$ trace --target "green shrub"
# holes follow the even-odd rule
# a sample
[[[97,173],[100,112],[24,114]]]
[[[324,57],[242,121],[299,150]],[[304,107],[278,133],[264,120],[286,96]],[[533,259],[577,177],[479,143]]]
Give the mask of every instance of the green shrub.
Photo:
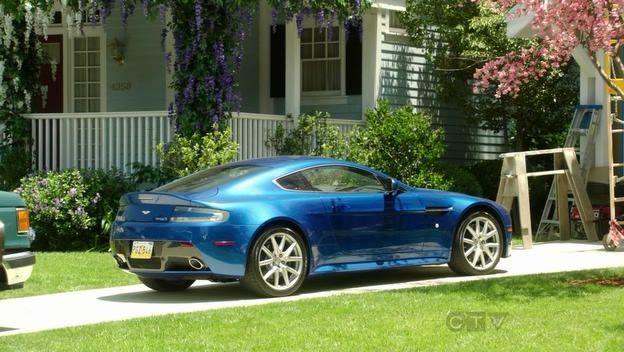
[[[20,180],[30,172],[32,160],[30,151],[24,146],[13,144],[8,144],[0,147],[0,189],[5,190],[12,190],[18,187]]]
[[[492,160],[485,160],[477,162],[470,166],[468,169],[473,175],[478,175],[477,179],[482,189],[482,196],[487,199],[496,200],[500,178],[500,174],[502,166],[502,159],[494,159]]]
[[[122,194],[130,190],[131,185],[125,177],[117,171],[85,170],[66,170],[61,172],[49,171],[25,177],[21,180],[20,187],[16,190],[24,199],[30,212],[31,226],[35,229],[37,237],[33,244],[34,250],[49,250],[62,251],[92,249],[108,249],[108,232],[118,206],[119,200]]]
[[[413,186],[421,187],[446,189],[450,187],[450,183],[444,179],[444,175],[437,170],[436,166],[445,149],[443,141],[443,129],[433,128],[429,117],[422,113],[416,112],[409,106],[404,106],[391,110],[386,100],[379,100],[376,108],[366,112],[366,124],[364,128],[354,130],[349,137],[349,159],[376,168]]]
[[[185,137],[181,135],[175,135],[173,139],[170,143],[156,145],[156,153],[160,160],[160,168],[164,179],[168,180],[187,175],[199,170],[209,167],[223,164],[231,161],[235,158],[238,148],[238,144],[231,140],[231,134],[229,129],[222,131],[217,130],[208,133],[202,136],[195,134],[190,137]],[[146,172],[151,171],[146,169]]]
[[[296,127],[291,129],[285,129],[281,123],[277,125],[276,129],[268,138],[265,144],[268,148],[274,149],[277,155],[308,155],[325,156],[339,158],[343,158],[347,157],[347,147],[345,138],[336,125],[331,125],[328,121],[330,115],[325,112],[316,112],[314,115],[306,114],[300,116]]]
[[[444,179],[450,184],[447,190],[477,196],[483,196],[483,189],[476,176],[464,167],[446,163],[440,163],[438,167],[440,171],[444,175]]]

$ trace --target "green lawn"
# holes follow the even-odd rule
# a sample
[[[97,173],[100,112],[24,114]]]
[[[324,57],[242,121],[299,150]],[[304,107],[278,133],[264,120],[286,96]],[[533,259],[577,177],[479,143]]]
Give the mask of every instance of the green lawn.
[[[566,280],[593,277],[624,277],[624,268],[486,280],[433,287],[354,295],[349,295],[194,313],[139,319],[5,337],[0,338],[0,351],[311,351],[413,351],[422,350],[447,351],[621,351],[624,344],[624,288],[590,284],[571,285]],[[474,319],[461,319],[462,314],[486,316],[482,325],[473,323]],[[446,323],[449,315],[455,318],[450,323],[460,331],[452,331]],[[493,324],[491,318],[499,319],[498,330]]]
[[[0,291],[0,299],[28,296],[58,292],[73,291],[91,288],[98,288],[140,283],[135,276],[125,273],[118,269],[112,258],[110,253],[88,252],[72,252],[68,253],[48,252],[35,253],[36,263],[32,275],[22,289]]]

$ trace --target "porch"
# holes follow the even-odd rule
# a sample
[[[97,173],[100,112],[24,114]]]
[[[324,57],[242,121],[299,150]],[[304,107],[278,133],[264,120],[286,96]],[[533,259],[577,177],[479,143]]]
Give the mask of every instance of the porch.
[[[158,163],[154,148],[157,144],[169,142],[173,136],[174,129],[166,111],[147,111],[131,112],[30,114],[25,117],[32,123],[33,153],[33,167],[37,170],[59,170],[71,168],[97,168],[108,169],[115,168],[127,172],[131,172],[131,165],[136,162],[154,166]],[[265,142],[280,122],[285,129],[292,129],[296,123],[295,119],[285,116],[248,113],[240,113],[233,116],[228,122],[232,133],[232,139],[240,145],[236,160],[242,160],[271,156],[275,153],[265,146]],[[364,123],[360,120],[331,119],[330,123],[336,126],[345,134],[356,126]]]

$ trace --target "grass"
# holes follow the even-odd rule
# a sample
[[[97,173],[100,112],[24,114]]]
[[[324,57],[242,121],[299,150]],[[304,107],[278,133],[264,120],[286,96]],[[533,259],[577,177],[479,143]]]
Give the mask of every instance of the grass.
[[[135,276],[123,272],[116,267],[110,253],[92,252],[71,252],[67,253],[51,252],[35,252],[36,262],[32,275],[21,289],[0,291],[0,299],[12,298],[59,292],[72,291],[86,289],[116,286],[139,283]]]
[[[567,281],[601,277],[624,276],[624,268],[496,279],[440,286],[354,295],[346,295],[315,299],[130,320],[4,337],[0,338],[0,351],[211,351],[414,351],[418,350],[457,351],[620,351],[624,343],[624,288]],[[475,313],[486,315],[482,326],[471,325],[472,320],[455,320],[455,326],[463,327],[458,331],[451,330],[447,324],[448,317]],[[492,324],[491,317],[504,319],[498,329]],[[482,327],[477,331],[468,331],[472,327]]]

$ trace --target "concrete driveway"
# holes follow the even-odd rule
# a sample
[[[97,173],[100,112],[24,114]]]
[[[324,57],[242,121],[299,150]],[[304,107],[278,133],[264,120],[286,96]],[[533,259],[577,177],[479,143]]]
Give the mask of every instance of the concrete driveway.
[[[416,267],[369,272],[332,275],[308,280],[298,295],[284,298],[261,299],[249,294],[236,283],[221,284],[213,283],[196,283],[187,291],[175,293],[160,293],[152,291],[141,285],[89,290],[13,299],[0,300],[0,336],[133,318],[167,314],[282,302],[344,294],[351,294],[436,285],[509,276],[624,266],[624,250],[620,248],[615,252],[606,252],[599,243],[580,242],[553,242],[536,244],[532,250],[525,250],[520,247],[514,248],[512,257],[501,260],[496,273],[492,275],[471,277],[457,276],[446,265]]]

